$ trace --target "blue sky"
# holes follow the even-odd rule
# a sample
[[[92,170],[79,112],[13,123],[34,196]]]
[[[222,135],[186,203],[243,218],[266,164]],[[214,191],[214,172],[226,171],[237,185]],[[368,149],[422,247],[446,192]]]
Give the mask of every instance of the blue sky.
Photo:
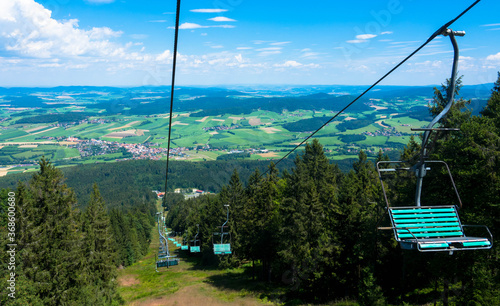
[[[418,1],[414,0],[346,1],[219,0],[204,1],[184,0],[181,9],[177,85],[273,84],[335,84],[358,85],[371,84],[422,43],[440,26],[454,17],[474,1],[468,0]],[[171,73],[176,0],[0,0],[0,86],[108,85],[121,86],[165,85],[170,83]],[[458,38],[461,54],[459,71],[464,77],[464,84],[476,84],[494,82],[500,69],[500,0],[483,0],[451,27],[455,30],[466,30],[467,36]],[[452,48],[448,38],[441,37],[432,42],[415,57],[384,81],[384,85],[419,85],[440,84],[449,76],[452,56]]]

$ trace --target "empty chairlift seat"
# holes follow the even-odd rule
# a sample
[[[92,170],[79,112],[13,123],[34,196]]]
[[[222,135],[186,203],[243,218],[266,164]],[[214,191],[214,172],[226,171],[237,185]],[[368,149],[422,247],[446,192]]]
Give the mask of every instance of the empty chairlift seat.
[[[417,249],[422,252],[437,251],[448,251],[451,253],[454,251],[465,250],[488,249],[492,247],[493,241],[491,233],[487,227],[482,225],[462,225],[459,218],[457,210],[455,206],[413,206],[411,207],[389,207],[388,210],[396,240],[399,242],[402,249]],[[469,237],[464,234],[464,227],[483,227],[488,233],[491,238]]]
[[[226,255],[231,254],[231,246],[229,243],[225,243],[223,244],[213,244],[214,250],[214,254],[217,255]]]

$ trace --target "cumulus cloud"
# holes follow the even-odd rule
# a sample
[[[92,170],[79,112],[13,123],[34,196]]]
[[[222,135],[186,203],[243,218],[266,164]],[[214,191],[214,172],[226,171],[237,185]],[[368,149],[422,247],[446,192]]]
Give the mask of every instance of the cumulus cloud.
[[[288,61],[287,61],[282,65],[285,67],[297,67],[302,66],[302,64],[296,61],[290,60]]]
[[[220,16],[219,17],[209,18],[208,20],[219,22],[234,22],[237,20],[229,18]]]
[[[486,59],[490,61],[500,61],[500,51],[499,53],[487,56]]]
[[[115,54],[123,51],[121,47],[116,45],[109,41],[112,38],[120,37],[123,33],[106,27],[95,27],[89,30],[81,30],[78,26],[78,20],[74,19],[63,21],[57,21],[51,17],[51,12],[33,0],[14,0],[2,3],[0,11],[0,46],[6,50],[26,56],[41,58],[48,58],[54,56],[81,56],[86,55],[95,56]]]
[[[217,13],[226,12],[229,10],[225,9],[192,9],[194,10],[190,10],[190,12],[201,13]]]
[[[167,50],[157,56],[156,59],[156,60],[161,62],[166,60],[167,59],[173,58],[172,57],[173,55],[171,51],[169,50]]]

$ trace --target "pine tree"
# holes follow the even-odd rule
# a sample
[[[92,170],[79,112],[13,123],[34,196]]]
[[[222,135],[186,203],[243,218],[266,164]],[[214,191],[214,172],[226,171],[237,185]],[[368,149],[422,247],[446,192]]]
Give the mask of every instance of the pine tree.
[[[442,127],[457,127],[470,116],[471,112],[468,110],[466,110],[466,105],[470,105],[471,100],[457,99],[460,94],[460,90],[462,87],[462,76],[457,78],[456,83],[454,95],[454,103],[449,112],[441,119],[440,123]],[[441,90],[434,88],[434,97],[432,103],[429,104],[429,111],[433,117],[437,116],[444,108],[448,102],[448,91],[452,89],[450,89],[451,83],[450,79],[446,79],[446,83],[441,85]]]
[[[27,279],[31,281],[37,296],[46,304],[54,305],[65,304],[72,300],[78,300],[79,289],[78,274],[82,266],[83,258],[79,252],[81,237],[77,230],[78,225],[74,214],[73,207],[76,203],[73,192],[63,183],[64,179],[62,173],[43,157],[39,163],[40,171],[34,175],[29,184],[29,191],[31,195],[23,205],[28,218],[25,228],[28,232],[24,239],[24,244],[22,253],[23,271]]]
[[[498,72],[498,77],[493,87],[491,96],[486,106],[481,112],[481,114],[485,117],[493,119],[495,123],[496,128],[500,131],[500,72]]]
[[[334,293],[335,269],[339,266],[338,257],[341,247],[338,243],[337,223],[338,207],[337,191],[338,169],[332,166],[324,154],[323,149],[316,139],[311,144],[307,144],[303,155],[297,157],[295,163],[296,167],[287,178],[285,196],[281,206],[280,253],[282,263],[290,269],[288,280],[294,284],[296,288],[300,287],[321,297]]]
[[[82,230],[84,234],[83,243],[83,249],[85,260],[85,269],[81,275],[84,283],[88,288],[91,299],[91,303],[95,305],[105,304],[109,304],[114,300],[120,300],[116,291],[116,285],[115,281],[117,276],[115,264],[115,254],[114,243],[109,218],[104,207],[104,202],[98,189],[97,184],[94,184],[90,202],[83,216],[83,223]]]

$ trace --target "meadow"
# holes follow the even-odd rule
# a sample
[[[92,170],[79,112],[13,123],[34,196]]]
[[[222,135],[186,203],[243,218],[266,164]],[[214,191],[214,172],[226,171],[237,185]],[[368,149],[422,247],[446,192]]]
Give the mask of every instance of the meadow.
[[[137,158],[123,151],[99,152],[90,157],[79,153],[79,143],[94,139],[117,144],[133,144],[166,149],[168,140],[169,112],[162,112],[165,99],[151,91],[139,88],[127,91],[116,89],[103,89],[84,94],[77,88],[62,92],[53,91],[37,97],[36,88],[29,95],[29,103],[20,99],[0,95],[0,167],[34,164],[43,154],[59,165],[65,165],[112,161],[116,159]],[[176,158],[195,161],[212,160],[233,150],[251,152],[250,159],[276,159],[283,156],[338,112],[349,97],[321,94],[287,97],[277,96],[272,98],[254,97],[224,96],[227,92],[221,89],[206,89],[206,95],[199,97],[199,89],[191,95],[189,89],[184,91],[172,116],[171,148],[188,148],[187,153]],[[355,158],[360,150],[365,150],[370,158],[374,158],[380,150],[394,157],[409,140],[411,135],[418,135],[410,129],[425,126],[429,121],[427,109],[428,96],[414,96],[381,99],[375,98],[361,100],[358,105],[341,114],[316,134],[331,159],[336,160]],[[40,98],[38,105],[33,102],[33,96]],[[165,155],[158,155],[161,160]]]

